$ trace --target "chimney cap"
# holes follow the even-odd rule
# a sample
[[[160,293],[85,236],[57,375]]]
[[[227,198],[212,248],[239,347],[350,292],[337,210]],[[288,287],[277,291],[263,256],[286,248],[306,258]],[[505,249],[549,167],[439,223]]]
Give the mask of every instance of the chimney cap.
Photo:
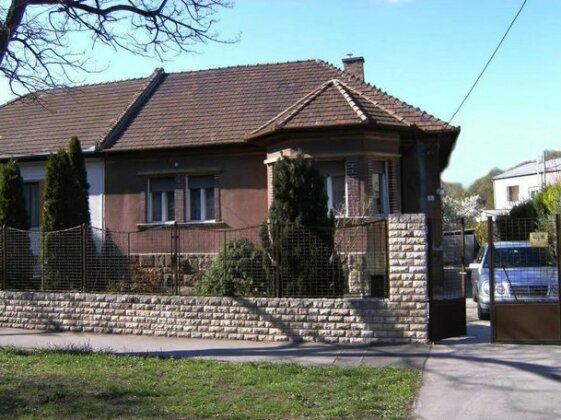
[[[360,56],[354,57],[350,52],[347,56],[342,59],[343,63],[348,63],[359,62],[364,63],[364,57]]]

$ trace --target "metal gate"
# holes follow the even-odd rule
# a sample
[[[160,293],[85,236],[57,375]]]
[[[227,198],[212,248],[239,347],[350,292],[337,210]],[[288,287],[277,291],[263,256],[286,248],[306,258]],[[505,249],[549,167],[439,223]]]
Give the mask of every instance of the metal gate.
[[[561,283],[560,217],[556,214],[555,218],[527,219],[519,219],[502,216],[493,221],[490,217],[487,222],[487,243],[483,248],[478,259],[476,269],[479,274],[477,281],[480,299],[480,310],[484,310],[485,293],[488,293],[489,311],[491,322],[491,341],[507,343],[561,343],[561,307],[559,297],[559,291]]]
[[[451,337],[466,335],[466,315],[465,284],[466,246],[467,242],[465,232],[465,228],[463,220],[451,223],[446,221],[443,235],[443,221],[439,219],[431,219],[428,221],[429,235],[428,241],[429,247],[429,337],[432,342]]]

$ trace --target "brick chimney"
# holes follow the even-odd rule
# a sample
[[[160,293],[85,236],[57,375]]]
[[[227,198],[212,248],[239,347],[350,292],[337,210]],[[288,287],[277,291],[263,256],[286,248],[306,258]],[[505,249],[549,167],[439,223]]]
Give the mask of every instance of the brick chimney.
[[[364,61],[365,61],[363,57],[353,57],[352,54],[348,54],[348,56],[342,59],[344,68],[344,72],[345,72],[354,76],[364,82]]]

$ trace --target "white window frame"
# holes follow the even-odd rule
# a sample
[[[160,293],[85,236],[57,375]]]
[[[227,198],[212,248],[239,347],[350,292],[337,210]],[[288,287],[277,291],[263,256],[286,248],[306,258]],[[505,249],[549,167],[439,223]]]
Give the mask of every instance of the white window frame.
[[[326,191],[328,200],[327,202],[328,212],[334,211],[333,202],[333,175],[325,175]],[[348,197],[347,178],[343,174],[345,191],[344,190],[345,209],[344,214],[334,214],[336,218],[348,217]]]
[[[148,213],[147,217],[148,223],[158,224],[171,223],[175,222],[175,216],[173,220],[167,220],[168,214],[168,198],[166,193],[162,192],[160,193],[162,220],[153,220],[153,194],[150,187],[151,178],[148,179],[147,201]]]
[[[186,223],[196,224],[203,223],[216,223],[216,211],[217,213],[216,204],[216,192],[217,194],[216,182],[213,189],[213,200],[215,200],[214,217],[213,219],[205,219],[206,215],[206,188],[200,188],[201,212],[201,219],[196,220],[191,218],[191,190],[189,187],[189,176],[186,176],[185,181],[185,199],[186,205],[185,207]],[[190,175],[193,177],[204,176],[205,174],[199,175]]]

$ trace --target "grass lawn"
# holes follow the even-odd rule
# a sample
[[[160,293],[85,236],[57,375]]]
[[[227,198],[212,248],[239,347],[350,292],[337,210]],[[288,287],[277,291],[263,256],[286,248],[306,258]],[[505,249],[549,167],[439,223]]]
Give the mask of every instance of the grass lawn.
[[[420,372],[410,369],[361,367],[355,368],[321,367],[304,367],[294,364],[279,364],[257,363],[232,364],[213,361],[168,359],[66,351],[38,351],[28,352],[0,347],[0,418],[113,418],[117,417],[154,418],[249,418],[253,419],[298,418],[406,418],[410,407],[420,385]]]

